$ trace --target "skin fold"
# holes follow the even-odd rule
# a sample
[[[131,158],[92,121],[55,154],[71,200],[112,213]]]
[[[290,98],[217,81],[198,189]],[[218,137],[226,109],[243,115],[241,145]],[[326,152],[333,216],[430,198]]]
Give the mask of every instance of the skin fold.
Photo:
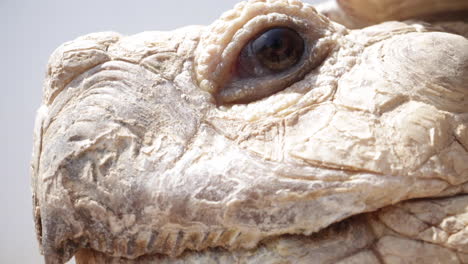
[[[435,8],[395,15],[381,13],[374,19],[375,10],[406,6],[410,1],[383,1],[376,7],[361,1],[340,1],[315,8],[296,0],[253,0],[240,3],[209,26],[190,26],[170,32],[152,31],[126,37],[114,32],[93,33],[63,44],[50,56],[42,104],[37,114],[32,169],[32,189],[37,236],[47,263],[64,263],[74,256],[79,263],[468,263],[468,22],[463,19],[433,19],[437,14],[463,11],[468,8],[465,1],[446,1]],[[305,51],[296,64],[281,72],[247,75],[239,70],[239,56],[250,42],[269,28],[286,28],[294,29],[303,39]],[[351,10],[362,5],[369,7],[362,15]],[[429,16],[432,22],[417,20],[393,21]]]

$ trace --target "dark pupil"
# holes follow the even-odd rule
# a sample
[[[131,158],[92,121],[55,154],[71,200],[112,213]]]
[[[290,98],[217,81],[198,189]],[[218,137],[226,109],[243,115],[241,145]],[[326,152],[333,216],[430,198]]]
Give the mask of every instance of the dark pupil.
[[[282,71],[292,66],[298,62],[304,51],[304,42],[300,35],[294,30],[287,28],[274,28],[265,32],[252,42],[252,51],[263,66],[273,71]]]

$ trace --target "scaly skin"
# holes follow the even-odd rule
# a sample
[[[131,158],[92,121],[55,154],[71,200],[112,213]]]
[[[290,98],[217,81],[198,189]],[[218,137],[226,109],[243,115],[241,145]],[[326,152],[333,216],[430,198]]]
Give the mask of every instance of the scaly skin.
[[[255,0],[239,4],[209,27],[189,27],[170,32],[148,32],[126,37],[113,32],[91,34],[63,44],[50,58],[42,105],[37,116],[32,170],[34,210],[38,237],[47,263],[63,263],[76,254],[78,263],[468,263],[468,68],[468,24],[461,22],[389,22],[352,31],[317,13],[314,8],[295,0]],[[293,27],[305,38],[306,54],[287,76],[280,75],[259,79],[243,79],[236,75],[235,65],[241,49],[257,34],[268,28],[279,26]],[[266,89],[282,86],[280,90],[258,99],[255,90],[242,90],[244,86]]]

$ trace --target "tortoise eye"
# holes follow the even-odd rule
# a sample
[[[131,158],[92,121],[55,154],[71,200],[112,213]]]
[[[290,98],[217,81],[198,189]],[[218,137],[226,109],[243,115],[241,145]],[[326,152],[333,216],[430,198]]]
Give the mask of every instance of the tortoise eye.
[[[214,80],[218,79],[218,83],[205,80],[206,87],[213,90],[216,102],[219,105],[245,104],[261,100],[286,89],[302,79],[322,63],[335,44],[331,38],[326,36],[328,27],[324,29],[285,18],[284,21],[276,22],[272,19],[259,23],[241,30],[238,36],[234,36],[228,46],[221,54],[224,59],[212,74]],[[268,22],[273,25],[267,27]]]
[[[253,40],[248,43],[242,50],[238,59],[238,64],[237,66],[239,77],[257,77],[284,71],[296,65],[300,60],[304,53],[304,40],[295,30],[285,27],[277,27],[266,30]]]
[[[240,51],[231,71],[231,80],[217,93],[217,100],[219,104],[234,103],[248,103],[265,97],[284,89],[289,85],[303,77],[306,70],[311,70],[307,65],[311,62],[307,59],[310,55],[310,49],[313,49],[314,43],[305,40],[302,35],[292,28],[285,26],[275,26],[267,29],[256,35],[245,44]]]

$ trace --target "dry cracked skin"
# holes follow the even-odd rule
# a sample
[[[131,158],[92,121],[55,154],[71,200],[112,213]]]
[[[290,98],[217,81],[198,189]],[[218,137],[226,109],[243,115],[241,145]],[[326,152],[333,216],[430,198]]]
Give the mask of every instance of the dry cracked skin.
[[[112,32],[96,33],[80,37],[59,47],[50,58],[42,103],[37,115],[32,173],[33,202],[37,234],[46,263],[63,263],[75,256],[78,263],[453,263],[468,263],[468,20],[466,0],[384,0],[342,0],[315,8],[296,0],[253,0],[238,4],[210,26],[190,26],[170,32],[146,32],[129,37]]]

